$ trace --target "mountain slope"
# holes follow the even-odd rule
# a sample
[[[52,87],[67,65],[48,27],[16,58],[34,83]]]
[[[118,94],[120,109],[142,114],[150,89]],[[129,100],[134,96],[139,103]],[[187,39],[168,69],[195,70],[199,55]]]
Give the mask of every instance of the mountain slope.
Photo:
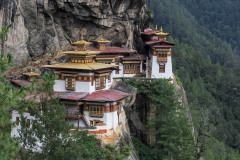
[[[218,35],[213,33],[205,26],[196,20],[197,19],[179,0],[154,0],[150,1],[147,1],[148,6],[153,12],[155,24],[159,26],[163,25],[163,29],[171,33],[175,40],[169,38],[177,44],[173,52],[173,57],[174,73],[178,75],[183,82],[184,87],[187,93],[195,125],[197,129],[196,133],[202,133],[200,136],[201,147],[205,148],[203,155],[204,155],[206,159],[235,159],[233,158],[240,155],[230,148],[240,150],[240,131],[239,127],[240,119],[239,115],[240,107],[240,97],[239,93],[240,89],[240,81],[239,58],[235,50],[231,49],[231,44],[225,41]],[[213,26],[218,24],[213,22]],[[204,123],[205,127],[200,126]],[[206,13],[204,16],[208,16]]]

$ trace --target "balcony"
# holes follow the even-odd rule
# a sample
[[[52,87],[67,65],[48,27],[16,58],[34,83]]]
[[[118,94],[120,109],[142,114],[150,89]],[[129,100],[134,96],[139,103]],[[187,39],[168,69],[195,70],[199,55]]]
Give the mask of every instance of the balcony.
[[[78,111],[80,110],[75,110],[67,109],[65,110],[66,114],[66,119],[68,119],[75,120],[73,119],[77,120],[81,118],[82,118],[82,116],[80,112]]]

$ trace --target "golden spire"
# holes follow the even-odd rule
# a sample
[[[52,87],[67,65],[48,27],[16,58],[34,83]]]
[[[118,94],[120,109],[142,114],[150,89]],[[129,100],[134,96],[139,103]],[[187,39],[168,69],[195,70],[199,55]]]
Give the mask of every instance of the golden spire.
[[[160,36],[169,36],[170,34],[166,32],[167,33],[163,32],[163,30],[162,25],[159,31],[161,32],[154,33],[155,35]]]
[[[156,24],[155,29],[157,30],[158,29]]]
[[[83,39],[83,34],[81,34],[81,41],[83,41],[84,37]]]
[[[33,71],[31,67],[30,71],[32,74]]]
[[[163,32],[162,25],[160,31],[161,32]]]

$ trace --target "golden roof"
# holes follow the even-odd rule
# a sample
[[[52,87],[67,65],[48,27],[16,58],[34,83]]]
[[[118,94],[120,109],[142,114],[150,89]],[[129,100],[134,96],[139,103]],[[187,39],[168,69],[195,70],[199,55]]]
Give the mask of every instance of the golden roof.
[[[171,34],[163,32],[162,25],[160,31],[161,32],[154,33],[155,35],[160,36],[167,36]]]
[[[34,72],[33,71],[31,67],[31,71],[26,73],[24,73],[22,74],[30,77],[35,76],[39,76],[41,74]]]
[[[101,36],[99,40],[94,40],[91,42],[102,43],[108,43],[112,42],[108,40],[104,40],[102,34],[101,35]]]
[[[55,68],[70,69],[85,70],[97,70],[101,69],[110,68],[118,66],[119,65],[115,65],[107,64],[92,62],[94,63],[66,63],[51,65],[45,65],[42,67],[49,68]]]
[[[88,42],[84,40],[83,39],[83,35],[81,35],[81,40],[76,42],[74,42],[70,43],[78,47],[86,50],[86,46],[87,48],[91,43],[92,42]]]

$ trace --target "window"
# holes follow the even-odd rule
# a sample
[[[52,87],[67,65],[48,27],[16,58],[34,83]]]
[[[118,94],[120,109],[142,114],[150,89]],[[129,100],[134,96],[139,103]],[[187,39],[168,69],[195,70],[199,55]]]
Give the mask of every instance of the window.
[[[16,125],[19,126],[19,117],[16,117]]]
[[[117,66],[115,72],[115,74],[119,74],[119,66]]]
[[[159,52],[158,54],[157,61],[160,62],[167,62],[167,53],[165,52]]]
[[[75,83],[75,78],[69,77],[67,78],[66,79],[66,90],[75,90],[75,85],[76,81]]]
[[[98,63],[111,64],[112,62],[112,60],[97,60]]]
[[[99,123],[101,123],[101,121],[99,120],[94,120],[94,126],[95,126]]]
[[[101,106],[90,106],[90,110],[89,113],[91,117],[103,117],[104,112],[103,111],[103,107]]]
[[[106,83],[105,76],[100,76],[102,77],[97,77],[96,80],[96,90],[104,89],[106,87]]]
[[[124,74],[135,74],[140,72],[140,64],[125,64],[124,67]]]
[[[159,64],[159,73],[165,73],[165,64]]]

